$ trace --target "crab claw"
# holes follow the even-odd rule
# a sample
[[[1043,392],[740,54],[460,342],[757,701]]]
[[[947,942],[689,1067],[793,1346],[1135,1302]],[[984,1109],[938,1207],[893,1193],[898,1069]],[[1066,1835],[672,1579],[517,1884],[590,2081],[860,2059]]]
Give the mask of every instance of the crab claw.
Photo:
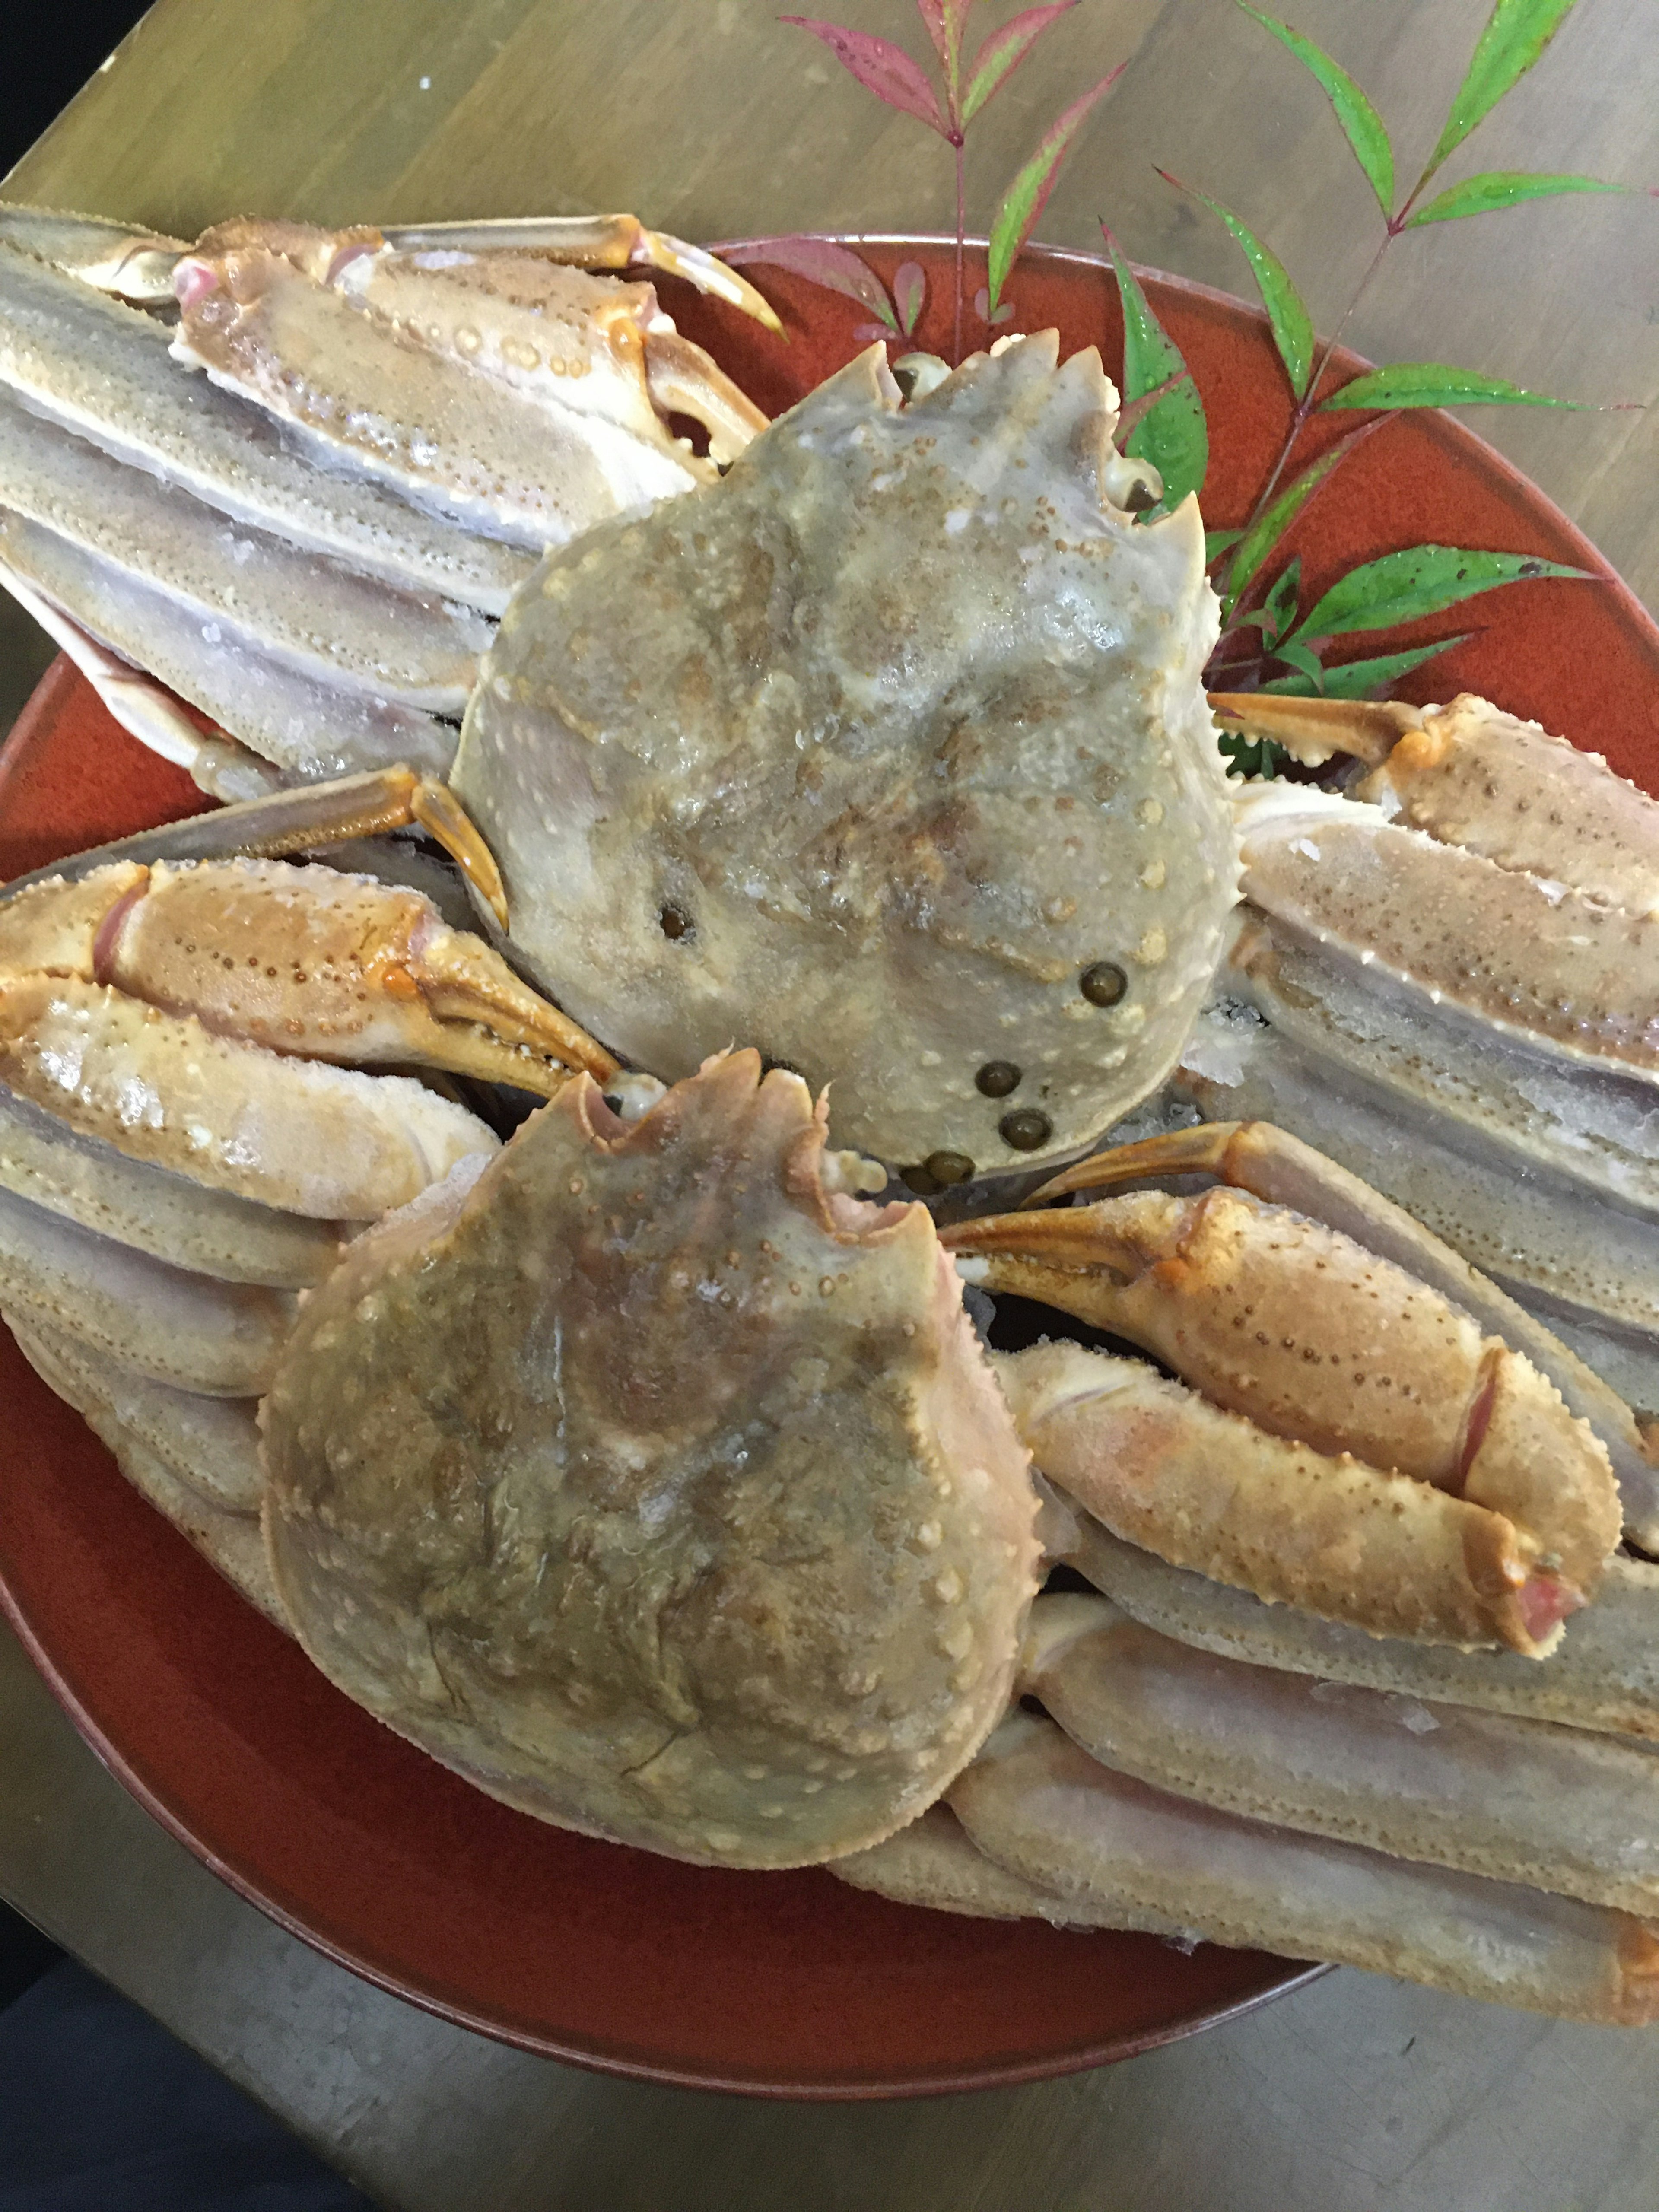
[[[1420,725],[1424,711],[1401,702],[1310,699],[1262,693],[1231,694],[1211,692],[1207,696],[1211,711],[1224,729],[1255,738],[1269,738],[1303,765],[1319,766],[1340,751],[1375,764],[1383,760],[1402,733]]]

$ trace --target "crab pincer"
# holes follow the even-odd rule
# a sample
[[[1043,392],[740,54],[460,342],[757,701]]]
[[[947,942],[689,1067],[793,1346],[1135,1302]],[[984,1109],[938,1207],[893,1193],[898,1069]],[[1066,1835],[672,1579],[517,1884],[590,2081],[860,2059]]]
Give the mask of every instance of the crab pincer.
[[[1534,1657],[1553,1649],[1565,1616],[1590,1598],[1620,1533],[1619,1495],[1605,1447],[1532,1363],[1400,1264],[1323,1222],[1224,1182],[1193,1197],[1141,1189],[1071,1209],[970,1220],[945,1232],[964,1273],[989,1289],[1031,1296],[1142,1346],[1183,1379],[1171,1383],[1137,1364],[1063,1345],[1041,1346],[1003,1363],[1004,1380],[1040,1468],[1120,1535],[1221,1580],[1383,1633],[1473,1645],[1496,1642]],[[1047,1192],[1199,1170],[1231,1178],[1229,1131],[1190,1131],[1079,1164]]]

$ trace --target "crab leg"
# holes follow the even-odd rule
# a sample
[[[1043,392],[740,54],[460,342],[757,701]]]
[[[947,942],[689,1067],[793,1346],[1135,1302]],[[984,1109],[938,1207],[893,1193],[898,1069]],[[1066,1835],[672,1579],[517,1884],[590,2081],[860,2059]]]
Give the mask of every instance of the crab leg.
[[[59,1118],[0,1086],[0,1186],[46,1210],[189,1272],[295,1290],[317,1283],[330,1271],[339,1254],[335,1224],[282,1212],[186,1181],[180,1176],[127,1158],[110,1145],[70,1133]]]
[[[260,795],[270,787],[270,771],[263,759],[224,734],[207,735],[161,688],[111,652],[20,574],[11,561],[0,560],[0,584],[84,674],[116,724],[158,757],[185,769],[201,789],[233,799]],[[0,551],[17,558],[19,530],[27,528],[0,510]]]
[[[430,520],[376,485],[322,473],[281,442],[261,411],[199,379],[184,377],[169,356],[170,332],[154,319],[0,242],[0,380],[27,408],[130,465],[169,483],[233,518],[405,590],[499,614],[532,563],[527,553]],[[9,228],[0,210],[0,240]]]
[[[0,1081],[82,1134],[108,1143],[131,1158],[162,1167],[259,1204],[326,1221],[363,1220],[408,1201],[461,1158],[496,1149],[496,1139],[478,1118],[406,1076],[377,1076],[268,1052],[74,977],[32,975],[0,987]]]
[[[1166,1935],[1177,1934],[1177,1923],[1165,1916],[1139,1911],[1127,1903],[1102,1904],[1090,1899],[1062,1897],[1000,1865],[977,1849],[949,1806],[941,1802],[881,1844],[828,1863],[828,1870],[849,1885],[906,1904],[993,1919],[1041,1918],[1069,1929],[1104,1927]]]
[[[465,270],[430,270],[418,295],[424,304],[420,341],[356,295],[373,290],[380,254],[374,236],[311,233],[306,253],[278,227],[232,225],[208,235],[176,272],[182,314],[173,356],[264,408],[331,467],[374,478],[414,504],[539,552],[612,514],[684,491],[712,473],[660,425],[644,391],[643,359],[653,301],[580,300],[550,325],[535,323],[535,343],[517,337],[511,301],[498,308],[487,273],[469,284]],[[584,392],[580,405],[548,404],[481,366],[485,332],[506,317],[501,357],[520,345],[536,366],[531,375]],[[572,290],[602,282],[538,264],[533,272],[538,293],[558,274]],[[403,301],[402,270],[391,270],[380,280]]]
[[[1627,1406],[1547,1328],[1405,1210],[1338,1163],[1265,1120],[1216,1121],[1107,1152],[1076,1164],[1042,1188],[1030,1203],[1151,1176],[1207,1172],[1271,1205],[1290,1206],[1322,1224],[1338,1237],[1401,1271],[1469,1316],[1486,1333],[1487,1346],[1500,1340],[1559,1395],[1567,1413],[1589,1425],[1608,1455],[1620,1490],[1625,1520],[1638,1540],[1659,1531],[1659,1477]],[[1528,1522],[1527,1491],[1507,1486],[1516,1479],[1487,1459],[1474,1488],[1466,1478],[1465,1492]],[[1609,1243],[1639,1271],[1653,1265],[1644,1224],[1615,1218],[1608,1224]],[[1357,1120],[1352,1134],[1369,1170],[1374,1162],[1363,1137],[1375,1133],[1381,1146],[1375,1163],[1385,1175],[1391,1150],[1385,1124],[1371,1133]],[[1448,1178],[1462,1176],[1463,1205],[1480,1192],[1480,1170],[1472,1164],[1453,1163]],[[1422,1158],[1408,1170],[1413,1198],[1419,1194]],[[1275,1420],[1253,1404],[1241,1408],[1275,1426]],[[1534,1388],[1528,1394],[1535,1408],[1546,1402]],[[1534,1499],[1531,1510],[1551,1510],[1546,1502]]]
[[[458,714],[465,705],[491,626],[480,616],[435,599],[416,600],[259,532],[234,526],[215,510],[100,453],[84,441],[33,417],[9,399],[0,399],[0,505],[40,525],[124,574],[165,592],[203,625],[210,646],[221,624],[240,638],[253,634],[262,651],[318,683],[434,712]]]
[[[387,763],[413,762],[436,776],[453,762],[455,726],[415,710],[319,683],[262,652],[253,637],[229,622],[205,625],[178,601],[53,532],[0,509],[0,582],[85,673],[114,720],[148,748],[185,768],[200,787],[231,801],[269,793],[286,781],[335,776]],[[221,726],[218,736],[205,736],[177,702],[185,698]],[[245,745],[222,730],[232,720],[249,741]]]
[[[1135,1623],[1104,1598],[1071,1595],[1037,1599],[1022,1651],[1021,1684],[1080,1747],[1107,1767],[1218,1808],[1387,1852],[1650,1916],[1659,1905],[1659,1766],[1648,1749],[1553,1724],[1443,1705],[1430,1707],[1370,1688],[1313,1684],[1309,1678],[1197,1650]]]
[[[1211,707],[1226,726],[1274,738],[1303,761],[1318,761],[1337,749],[1373,763],[1372,772],[1354,787],[1355,796],[1435,839],[1482,855],[1503,868],[1565,884],[1639,918],[1659,916],[1659,802],[1609,770],[1604,759],[1465,693],[1443,708],[1211,694]]]
[[[644,227],[634,216],[489,219],[388,227],[377,234],[397,251],[497,252],[506,248],[590,269],[655,268],[684,278],[699,290],[722,299],[775,331],[782,329],[773,308],[747,280],[708,250]],[[99,218],[13,205],[0,205],[0,236],[76,277],[83,284],[149,307],[172,305],[176,264],[191,247],[162,234],[139,233]]]
[[[1641,2026],[1659,2014],[1659,1938],[1645,1920],[1504,1882],[1387,1857],[1361,1846],[1309,1837],[1192,1804],[1099,1766],[1050,1723],[1021,1713],[1005,1722],[949,1792],[949,1802],[981,1850],[1024,1878],[1079,1902],[1156,1912],[1210,1940],[1234,1947],[1260,1947],[1399,1975],[1462,1994],[1586,2021]]]
[[[27,1359],[48,1388],[80,1412],[114,1457],[126,1480],[237,1589],[279,1628],[289,1632],[266,1561],[253,1485],[259,1478],[252,1407],[246,1401],[195,1398],[127,1374],[112,1380],[106,1364],[89,1361],[74,1339],[33,1322],[15,1310],[3,1315]],[[204,1480],[204,1469],[228,1486],[222,1497]],[[255,1504],[228,1502],[230,1495]]]
[[[258,1286],[222,1283],[166,1265],[0,1190],[0,1305],[19,1310],[26,1323],[69,1331],[98,1356],[179,1389],[222,1397],[246,1398],[264,1391],[293,1322],[296,1304],[292,1294]]]
[[[1284,1605],[1269,1605],[1249,1593],[1170,1563],[1117,1536],[1087,1512],[1077,1512],[1056,1553],[1131,1617],[1167,1638],[1226,1656],[1306,1676],[1610,1735],[1659,1741],[1659,1567],[1617,1554],[1609,1563],[1595,1603],[1575,1616],[1571,1631],[1542,1668],[1506,1651],[1461,1650],[1383,1638]]]
[[[210,1030],[279,1051],[356,1066],[416,1061],[553,1093],[574,1066],[608,1079],[617,1064],[574,1024],[526,985],[477,937],[448,928],[421,894],[320,868],[298,874],[287,862],[241,860],[177,866],[119,864],[74,883],[38,883],[0,906],[0,962],[16,978],[33,971],[114,989],[166,1013],[197,1016]],[[240,940],[256,950],[234,961],[203,949]]]
[[[1255,1159],[1254,1179],[1273,1192],[1273,1201],[1223,1185],[1188,1199],[1142,1191],[1078,1208],[970,1221],[946,1230],[943,1239],[987,1288],[1033,1296],[1138,1342],[1223,1407],[1322,1455],[1351,1454],[1489,1509],[1530,1533],[1575,1602],[1591,1593],[1619,1534],[1619,1496],[1603,1443],[1567,1410],[1553,1382],[1495,1334],[1487,1334],[1417,1274],[1412,1256],[1383,1257],[1342,1231],[1287,1208],[1351,1179],[1293,1141],[1223,1126],[1161,1138],[1084,1163],[1046,1188],[1206,1168],[1243,1181],[1230,1147]],[[1437,1247],[1452,1270],[1464,1264]]]
[[[1463,1018],[1481,1033],[1526,1038],[1566,1065],[1659,1075],[1659,920],[1629,915],[1553,880],[1512,872],[1478,854],[1391,823],[1379,809],[1308,787],[1250,786],[1239,803],[1246,895],[1302,938],[1347,963],[1392,980]]]
[[[1216,1580],[1380,1635],[1471,1646],[1500,1644],[1534,1660],[1556,1647],[1562,1620],[1582,1599],[1541,1565],[1539,1540],[1498,1512],[1401,1475],[1268,1434],[1144,1365],[1060,1342],[998,1359],[997,1370],[1023,1438],[1049,1481],[1120,1536]]]
[[[1268,916],[1255,915],[1239,930],[1224,979],[1224,989],[1246,1000],[1318,1073],[1316,1079],[1358,1084],[1387,1099],[1389,1112],[1419,1128],[1437,1123],[1457,1150],[1488,1155],[1512,1182],[1540,1171],[1572,1181],[1587,1196],[1659,1218],[1659,1093],[1642,1075],[1568,1064],[1526,1039],[1488,1033],[1473,1054],[1468,1022],[1433,1007],[1425,996],[1352,968],[1298,940]]]

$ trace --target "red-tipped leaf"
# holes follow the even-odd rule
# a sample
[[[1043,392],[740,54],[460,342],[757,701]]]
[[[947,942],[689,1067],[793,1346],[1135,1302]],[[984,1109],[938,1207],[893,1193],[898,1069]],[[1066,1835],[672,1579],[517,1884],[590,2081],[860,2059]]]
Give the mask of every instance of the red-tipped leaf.
[[[734,266],[765,264],[787,269],[855,301],[879,319],[890,331],[898,327],[884,286],[874,272],[850,249],[833,240],[796,234],[741,243],[724,252],[723,258]]]
[[[964,126],[982,108],[1021,63],[1048,26],[1077,4],[1077,0],[1048,0],[1048,3],[1031,7],[1017,15],[986,40],[975,57],[961,102],[961,118]]]
[[[1065,155],[1091,109],[1121,75],[1127,64],[1123,62],[1070,105],[1048,130],[1032,156],[1016,174],[1000,207],[990,234],[988,284],[991,315],[994,319],[1002,290],[1014,263],[1046,206]]]
[[[803,28],[821,40],[860,82],[888,105],[920,119],[947,140],[951,137],[950,125],[941,112],[934,89],[919,65],[898,46],[878,36],[816,19],[784,15],[778,20]]]

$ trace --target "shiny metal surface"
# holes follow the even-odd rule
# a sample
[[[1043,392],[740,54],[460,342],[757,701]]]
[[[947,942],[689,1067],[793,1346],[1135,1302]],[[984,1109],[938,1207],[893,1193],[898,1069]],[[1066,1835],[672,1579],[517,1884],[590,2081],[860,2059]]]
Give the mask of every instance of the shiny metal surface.
[[[153,1825],[82,1746],[9,1635],[0,1630],[0,1893],[263,2100],[384,2203],[428,2212],[1650,2212],[1659,2203],[1659,2036],[1559,2025],[1340,1972],[1232,2026],[1097,2075],[966,2099],[864,2107],[761,2105],[605,2081],[504,2050],[369,1989],[262,1919]],[[937,141],[879,109],[760,0],[163,0],[5,184],[6,196],[94,210],[183,234],[240,210],[383,221],[629,208],[692,239],[799,228],[939,228],[947,218],[948,167]],[[970,162],[970,219],[980,229],[1034,133],[1076,86],[1132,57],[1049,205],[1042,236],[1088,247],[1103,212],[1135,258],[1237,290],[1249,280],[1225,234],[1152,174],[1155,160],[1226,199],[1280,251],[1328,326],[1372,250],[1376,214],[1318,94],[1273,44],[1224,0],[1085,0],[986,118]],[[1370,356],[1451,360],[1594,402],[1650,399],[1659,381],[1659,203],[1581,198],[1430,230],[1404,241],[1347,335]],[[1551,167],[1644,184],[1659,170],[1659,41],[1650,7],[1582,0],[1543,64],[1461,159],[1461,168]],[[1649,599],[1659,603],[1659,412],[1482,411],[1470,419],[1548,489]],[[1393,125],[1403,174],[1431,143],[1487,0],[1299,0],[1285,11],[1360,76]],[[8,721],[40,662],[36,642],[0,627],[0,708]],[[920,28],[902,0],[838,0],[835,15],[918,45]]]

